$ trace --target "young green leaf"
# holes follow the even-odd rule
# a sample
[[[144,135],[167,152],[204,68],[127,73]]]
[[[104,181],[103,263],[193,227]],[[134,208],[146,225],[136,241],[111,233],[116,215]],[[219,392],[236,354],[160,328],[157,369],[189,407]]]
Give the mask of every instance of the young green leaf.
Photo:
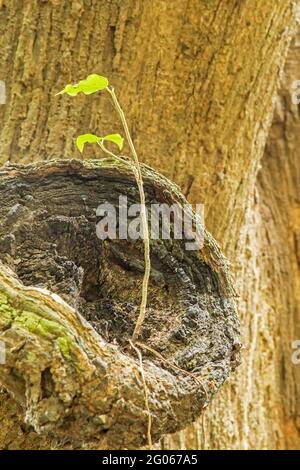
[[[91,94],[104,89],[108,86],[109,83],[106,77],[101,76],[96,74],[90,74],[85,80],[81,80],[78,84],[67,84],[64,89],[57,93],[56,95],[61,95],[66,93],[71,96],[75,96],[79,93],[82,92],[87,95]]]
[[[122,138],[120,134],[109,134],[111,135],[106,135],[106,136],[102,138],[102,140],[107,141],[113,142],[113,143],[117,145],[120,151],[122,150],[123,146],[124,139]]]
[[[56,94],[55,96],[61,95],[66,93],[71,96],[75,96],[82,90],[78,89],[78,85],[67,84],[64,89],[57,93]]]
[[[88,95],[104,89],[108,86],[109,82],[108,82],[107,78],[104,77],[96,74],[90,74],[85,80],[81,80],[78,85],[82,92]]]
[[[82,154],[84,147],[84,145],[87,143],[95,143],[100,142],[98,141],[102,138],[92,134],[85,134],[83,135],[79,135],[76,140],[76,143],[77,147]]]

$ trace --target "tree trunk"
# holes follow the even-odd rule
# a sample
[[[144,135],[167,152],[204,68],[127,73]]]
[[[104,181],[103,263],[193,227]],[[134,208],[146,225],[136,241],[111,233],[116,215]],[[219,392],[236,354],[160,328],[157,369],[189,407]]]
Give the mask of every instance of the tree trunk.
[[[300,76],[299,47],[299,31],[291,45],[284,72],[281,89],[277,99],[273,122],[243,230],[247,240],[246,257],[241,263],[240,286],[242,297],[240,305],[241,321],[244,326],[245,349],[243,362],[234,382],[221,392],[207,412],[204,420],[189,428],[184,434],[165,440],[164,445],[168,447],[177,446],[203,448],[226,448],[300,449],[300,367],[292,363],[292,343],[300,338],[299,273],[299,233],[300,229],[299,208],[300,177],[299,156],[299,134],[300,126],[299,105],[291,103],[292,85]],[[232,404],[229,414],[225,406],[230,400]],[[222,433],[218,432],[222,425]]]
[[[119,125],[109,111],[110,103],[102,96],[60,100],[53,95],[65,85],[94,72],[108,76],[117,90],[128,117],[141,159],[178,183],[190,202],[205,202],[207,225],[231,260],[241,298],[239,306],[246,347],[243,367],[238,370],[235,381],[227,386],[206,412],[203,426],[197,425],[164,445],[169,446],[187,445],[212,448],[299,447],[299,405],[296,394],[297,372],[290,362],[290,338],[296,339],[299,317],[294,286],[289,281],[288,266],[292,266],[295,280],[298,271],[293,240],[299,228],[294,225],[298,215],[295,197],[299,182],[296,178],[288,200],[277,203],[273,176],[285,174],[286,178],[278,177],[281,189],[287,188],[291,170],[296,164],[296,150],[284,146],[290,157],[286,163],[274,143],[264,158],[259,183],[257,176],[272,116],[274,99],[289,42],[294,26],[294,2],[286,0],[244,1],[133,1],[91,2],[79,0],[75,2],[5,2],[1,4],[0,39],[0,76],[6,77],[8,96],[0,121],[1,162],[29,162],[37,159],[66,158],[75,156],[73,140],[78,133],[119,131]],[[5,446],[38,446],[34,433],[23,429],[16,405],[3,394],[3,411],[13,419],[5,419],[5,436],[15,436],[19,432],[18,442],[7,439]],[[284,206],[290,207],[289,248],[281,242],[286,239]],[[275,132],[291,125],[283,118]],[[282,221],[280,233],[277,229],[277,217]],[[285,256],[278,260],[279,246]],[[17,418],[21,426],[12,425]],[[293,126],[298,122],[294,113]]]

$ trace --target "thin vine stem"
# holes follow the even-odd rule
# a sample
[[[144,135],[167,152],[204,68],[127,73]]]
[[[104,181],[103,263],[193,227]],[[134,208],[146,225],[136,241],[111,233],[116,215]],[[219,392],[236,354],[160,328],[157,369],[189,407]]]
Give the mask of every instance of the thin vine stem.
[[[106,87],[107,90],[111,96],[113,103],[122,123],[125,133],[134,161],[136,170],[135,175],[136,181],[138,186],[141,205],[141,221],[144,244],[144,252],[145,268],[142,287],[142,296],[139,315],[136,323],[132,337],[134,343],[139,336],[143,322],[144,322],[146,310],[148,294],[148,287],[151,269],[150,252],[150,248],[149,231],[148,227],[144,188],[142,174],[139,159],[133,142],[131,136],[124,112],[123,111],[112,87]]]
[[[102,150],[104,152],[115,159],[122,163],[129,163],[129,162],[125,160],[121,157],[116,155],[105,147],[104,142],[103,140],[99,140],[101,141],[97,142],[98,144]]]
[[[146,380],[143,364],[142,354],[140,350],[134,345],[132,341],[129,341],[132,348],[134,349],[138,356],[140,364],[141,375],[143,384],[145,401],[145,404],[148,416],[147,434],[148,442],[148,446],[150,450],[153,450],[152,437],[152,415],[150,410],[149,401],[149,393],[147,385]]]

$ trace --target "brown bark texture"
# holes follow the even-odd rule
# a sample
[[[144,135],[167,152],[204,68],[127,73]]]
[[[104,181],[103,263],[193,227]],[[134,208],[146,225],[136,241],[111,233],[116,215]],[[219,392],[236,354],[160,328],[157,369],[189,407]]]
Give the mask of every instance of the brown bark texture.
[[[290,103],[289,82],[297,77],[296,44],[288,60],[284,88],[277,105],[275,118],[265,154],[264,150],[272,118],[276,95],[290,39],[295,29],[295,2],[286,0],[200,1],[163,0],[63,1],[0,1],[0,78],[5,80],[8,93],[6,105],[0,107],[0,161],[16,163],[75,157],[74,136],[85,132],[104,133],[121,131],[105,96],[58,99],[53,95],[67,83],[74,82],[92,72],[108,76],[118,92],[123,107],[126,111],[141,159],[178,184],[189,201],[205,203],[207,225],[231,262],[240,297],[239,310],[245,347],[243,365],[208,408],[201,422],[173,437],[162,440],[165,447],[214,448],[299,448],[299,369],[291,363],[291,341],[299,337],[299,222],[299,161],[297,135],[299,120],[298,110]],[[49,441],[37,442],[35,433],[24,425],[18,406],[3,393],[1,401],[5,425],[0,435],[6,447],[47,447]]]

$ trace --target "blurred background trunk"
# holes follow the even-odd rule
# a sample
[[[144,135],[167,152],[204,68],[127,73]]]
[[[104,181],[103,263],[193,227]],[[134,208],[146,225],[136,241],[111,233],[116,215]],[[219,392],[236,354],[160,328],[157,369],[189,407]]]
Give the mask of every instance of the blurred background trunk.
[[[300,33],[292,41],[285,68],[281,88],[276,103],[273,121],[253,194],[250,198],[251,203],[247,212],[243,229],[245,244],[244,258],[240,257],[240,267],[237,278],[241,295],[240,310],[245,346],[243,365],[214,401],[202,420],[178,435],[165,440],[165,447],[174,446],[205,449],[224,448],[255,448],[300,449],[300,367],[292,363],[292,342],[300,338],[300,125],[299,105],[292,103],[292,83],[300,78],[300,63],[299,59]]]
[[[300,448],[300,368],[291,363],[292,341],[300,338],[299,283],[300,248],[299,113],[297,106],[291,104],[290,83],[300,77],[297,40],[293,43],[287,63],[282,90],[277,101],[274,121],[266,147],[280,76],[295,23],[294,1],[288,0],[199,1],[195,0],[129,0],[95,1],[90,0],[33,2],[0,0],[0,78],[7,83],[7,104],[0,107],[0,163],[79,157],[74,145],[74,137],[81,132],[108,133],[122,131],[106,95],[60,99],[54,96],[67,82],[75,82],[92,72],[107,75],[117,91],[128,118],[141,160],[153,166],[178,184],[191,203],[205,203],[205,222],[231,261],[240,295],[239,307],[245,348],[243,364],[210,406],[201,421],[178,435],[164,438],[164,448],[244,449],[251,448]],[[0,397],[4,419],[0,439],[10,448],[47,447],[47,443],[25,429],[14,403],[3,392]]]

